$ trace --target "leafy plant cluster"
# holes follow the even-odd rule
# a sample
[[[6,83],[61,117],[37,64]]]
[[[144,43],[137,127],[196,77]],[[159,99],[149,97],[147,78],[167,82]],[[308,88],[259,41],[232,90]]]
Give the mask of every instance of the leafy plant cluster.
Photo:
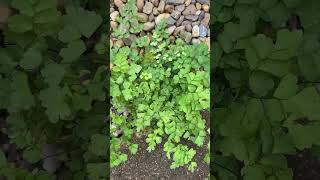
[[[188,145],[184,142],[189,141],[199,147],[206,148],[205,141],[208,136],[206,122],[201,115],[201,111],[205,110],[209,111],[210,99],[210,82],[209,73],[210,67],[208,47],[204,44],[192,45],[187,45],[182,39],[177,39],[175,43],[170,43],[168,34],[166,30],[167,25],[164,19],[149,36],[138,37],[130,46],[119,46],[115,43],[111,48],[111,55],[110,62],[112,66],[111,72],[110,87],[112,109],[111,110],[111,132],[110,155],[111,167],[117,166],[128,159],[128,154],[123,150],[128,149],[131,154],[136,154],[138,149],[138,144],[132,143],[136,137],[141,135],[145,137],[149,152],[154,151],[157,145],[164,142],[164,150],[168,159],[172,159],[171,170],[185,165],[192,172],[197,168],[197,164],[193,159],[196,154],[196,150]],[[137,9],[133,8],[135,1],[131,0],[125,5],[124,9],[131,9],[127,13],[131,14],[134,18]],[[132,18],[127,19],[124,13],[123,17],[118,18],[120,25],[135,22]],[[123,37],[116,28],[114,35],[119,39]],[[118,136],[118,131],[122,131],[122,136]],[[134,30],[129,33],[139,33]],[[207,162],[210,155],[206,155]]]
[[[8,19],[8,27],[3,33],[5,44],[1,44],[0,55],[0,109],[7,111],[9,115],[6,120],[7,128],[0,130],[9,136],[11,144],[15,144],[22,154],[23,159],[32,165],[32,171],[17,167],[14,163],[7,161],[4,152],[0,150],[0,176],[9,179],[19,179],[38,180],[55,179],[61,176],[66,179],[90,179],[95,180],[107,178],[106,171],[108,167],[106,152],[107,143],[106,134],[105,111],[107,71],[105,54],[106,50],[103,39],[95,46],[96,38],[100,36],[100,31],[105,31],[105,20],[101,16],[101,12],[105,12],[106,6],[101,3],[87,0],[75,1],[65,1],[63,8],[58,10],[57,0],[12,0],[10,6],[18,11]],[[55,156],[63,163],[57,174],[51,173],[42,169],[41,165],[45,158],[41,151],[44,144],[52,144],[59,148]]]
[[[213,45],[213,55],[214,97],[213,101],[214,105],[213,113],[214,125],[214,155],[212,160],[214,165],[212,174],[216,180],[234,180],[238,179],[251,180],[293,180],[293,173],[287,163],[286,155],[293,155],[302,150],[319,148],[320,142],[320,112],[320,97],[316,86],[320,76],[319,36],[320,29],[319,2],[315,0],[308,1],[296,0],[213,0],[213,25],[216,36]]]

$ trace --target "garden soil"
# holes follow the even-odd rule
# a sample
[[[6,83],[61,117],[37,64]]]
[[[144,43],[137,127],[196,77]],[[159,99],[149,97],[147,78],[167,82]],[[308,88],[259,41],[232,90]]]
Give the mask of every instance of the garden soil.
[[[198,165],[198,168],[192,173],[186,169],[188,167],[180,167],[174,170],[170,169],[171,161],[166,156],[166,154],[163,150],[163,143],[157,146],[156,150],[150,153],[145,149],[147,149],[147,145],[144,141],[143,137],[135,139],[135,143],[139,143],[139,149],[137,154],[132,156],[131,155],[128,157],[128,161],[125,162],[121,165],[112,169],[111,172],[111,180],[204,180],[208,176],[209,172],[209,166],[202,160],[207,150],[206,148],[200,148],[189,146],[197,150],[197,154],[195,156],[195,161]]]

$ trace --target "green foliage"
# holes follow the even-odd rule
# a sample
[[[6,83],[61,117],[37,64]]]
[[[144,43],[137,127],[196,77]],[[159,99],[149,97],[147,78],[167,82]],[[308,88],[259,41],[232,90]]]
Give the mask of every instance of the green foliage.
[[[217,180],[234,180],[238,179],[253,180],[291,180],[293,176],[292,170],[287,167],[286,155],[294,154],[299,150],[319,147],[320,138],[317,132],[320,130],[319,115],[320,97],[316,88],[317,82],[320,78],[318,74],[319,70],[319,27],[316,21],[319,17],[315,10],[320,8],[320,4],[316,1],[305,2],[300,0],[291,1],[283,0],[248,0],[228,1],[214,0],[213,25],[218,33],[217,40],[213,43],[214,55],[214,62],[212,71],[215,83],[213,104],[214,130],[216,137],[214,141],[215,153],[213,161],[221,166],[215,165],[212,173]],[[300,30],[300,26],[294,27],[299,22],[293,22],[292,14],[298,15],[304,30]],[[225,166],[228,170],[220,167]]]
[[[65,13],[60,12],[57,8],[57,0],[42,1],[38,0],[12,0],[11,5],[18,13],[10,17],[8,21],[8,29],[3,33],[5,42],[0,50],[0,82],[1,86],[0,93],[0,107],[10,113],[7,119],[8,128],[4,132],[10,137],[10,143],[17,145],[24,160],[28,161],[34,168],[32,172],[17,168],[12,163],[8,163],[2,151],[0,153],[0,175],[10,179],[28,179],[41,180],[58,179],[58,175],[43,171],[41,165],[44,159],[41,148],[43,144],[53,144],[58,147],[58,159],[64,163],[61,173],[64,178],[71,179],[104,179],[108,176],[107,171],[107,149],[106,126],[103,122],[105,115],[106,85],[107,75],[105,63],[106,57],[90,50],[95,48],[89,42],[103,24],[103,20],[97,9],[87,10],[82,7],[99,7],[100,3],[96,3],[87,0],[75,1],[65,1]]]
[[[182,40],[178,39],[173,43],[169,43],[169,36],[166,30],[167,25],[165,21],[161,21],[156,27],[151,36],[146,36],[140,37],[133,41],[131,47],[127,46],[121,47],[114,45],[111,49],[111,57],[112,71],[110,82],[111,104],[112,102],[110,133],[112,134],[110,155],[111,167],[115,167],[128,159],[127,155],[124,150],[128,148],[131,153],[135,154],[137,150],[136,144],[132,144],[136,137],[132,135],[143,135],[148,146],[147,151],[151,152],[155,150],[158,144],[164,143],[164,149],[168,158],[172,160],[171,169],[175,169],[181,166],[186,166],[192,173],[197,168],[197,164],[192,160],[196,154],[196,150],[183,144],[182,141],[189,141],[199,147],[204,148],[205,140],[208,134],[206,130],[206,122],[199,113],[204,110],[209,111],[210,100],[209,55],[208,47],[204,44],[191,45],[187,44]],[[130,20],[132,24],[138,17],[134,17],[137,11],[132,9],[132,1],[130,1],[122,8],[134,13]],[[130,31],[126,36],[120,33],[121,27],[114,30],[114,35],[119,39],[129,37],[131,33],[135,33],[135,31]],[[123,18],[128,19],[125,13],[119,17],[120,26],[129,22],[123,23]],[[119,131],[122,131],[123,136],[117,137]]]

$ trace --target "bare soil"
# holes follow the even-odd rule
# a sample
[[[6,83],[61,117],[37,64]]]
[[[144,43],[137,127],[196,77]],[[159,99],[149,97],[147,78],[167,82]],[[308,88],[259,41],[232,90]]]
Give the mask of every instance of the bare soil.
[[[155,151],[150,153],[146,150],[148,145],[144,142],[144,137],[135,140],[135,142],[139,144],[139,149],[137,155],[129,155],[128,160],[121,165],[112,169],[111,170],[111,180],[203,180],[208,177],[209,171],[209,166],[203,160],[204,155],[207,151],[207,148],[198,148],[187,143],[189,146],[197,150],[197,154],[195,156],[195,161],[198,165],[198,168],[192,173],[186,169],[188,167],[180,167],[176,169],[172,170],[170,169],[171,161],[167,158],[165,153],[163,150],[163,143],[158,145]]]

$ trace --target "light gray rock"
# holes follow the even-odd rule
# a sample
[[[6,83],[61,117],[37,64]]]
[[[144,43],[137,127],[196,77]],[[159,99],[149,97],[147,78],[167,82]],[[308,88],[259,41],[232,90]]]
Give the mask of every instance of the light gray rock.
[[[174,5],[166,5],[165,8],[165,12],[170,13],[172,13],[174,9]]]
[[[184,2],[184,0],[166,0],[166,3],[168,4],[177,5],[185,3]]]
[[[148,20],[150,22],[154,21],[155,18],[153,14],[150,14]]]
[[[172,26],[168,28],[167,27],[167,31],[170,36],[174,31],[175,31],[176,27],[177,26]]]
[[[194,21],[197,21],[198,17],[197,15],[188,15],[184,17],[188,20]]]
[[[191,43],[190,42],[192,38],[192,34],[190,32],[182,31],[180,33],[180,37],[186,41],[187,43]]]
[[[110,16],[110,17],[112,21],[116,21],[117,17],[121,14],[117,11],[115,11],[111,13]]]
[[[199,36],[201,37],[205,37],[207,34],[207,28],[202,24],[200,24],[199,27]]]
[[[170,18],[169,16],[167,20],[168,24],[169,25],[174,25],[176,21],[173,17],[170,16]]]
[[[143,8],[143,13],[147,14],[151,14],[154,6],[151,2],[146,2]]]
[[[203,4],[210,4],[210,0],[196,0],[198,3]]]
[[[147,31],[151,31],[155,26],[155,22],[148,22],[144,23],[144,29],[142,30]]]
[[[185,10],[185,5],[183,4],[181,5],[175,6],[175,10],[182,12]]]
[[[192,4],[192,5],[187,6],[183,12],[182,14],[185,15],[194,15],[195,14],[197,10],[195,6],[195,5]]]
[[[150,0],[151,3],[153,3],[153,5],[157,7],[159,4],[159,0]]]
[[[159,15],[155,18],[155,23],[158,24],[159,24],[162,19],[166,19],[170,17],[170,14],[168,13],[164,13]]]
[[[159,12],[157,7],[154,7],[153,10],[152,14],[155,15],[159,15]]]
[[[158,8],[158,10],[161,14],[164,10],[165,6],[165,0],[161,0],[159,3]]]
[[[192,28],[191,24],[189,24],[184,27],[186,27],[186,31],[191,32],[192,32]]]
[[[184,19],[184,16],[179,16],[181,17],[177,20],[176,25],[176,26],[180,26],[182,23]]]
[[[185,26],[180,26],[176,28],[175,29],[173,33],[173,35],[177,36],[181,31],[185,31]]]
[[[181,12],[176,10],[171,13],[171,17],[172,17],[177,20],[180,18]]]
[[[209,13],[205,13],[205,16],[204,17],[201,21],[201,23],[205,25],[206,26],[208,26],[210,19],[210,14]]]
[[[196,26],[193,26],[192,31],[192,36],[195,37],[199,37],[199,32],[200,34],[199,30],[199,26],[198,25],[194,25]]]

